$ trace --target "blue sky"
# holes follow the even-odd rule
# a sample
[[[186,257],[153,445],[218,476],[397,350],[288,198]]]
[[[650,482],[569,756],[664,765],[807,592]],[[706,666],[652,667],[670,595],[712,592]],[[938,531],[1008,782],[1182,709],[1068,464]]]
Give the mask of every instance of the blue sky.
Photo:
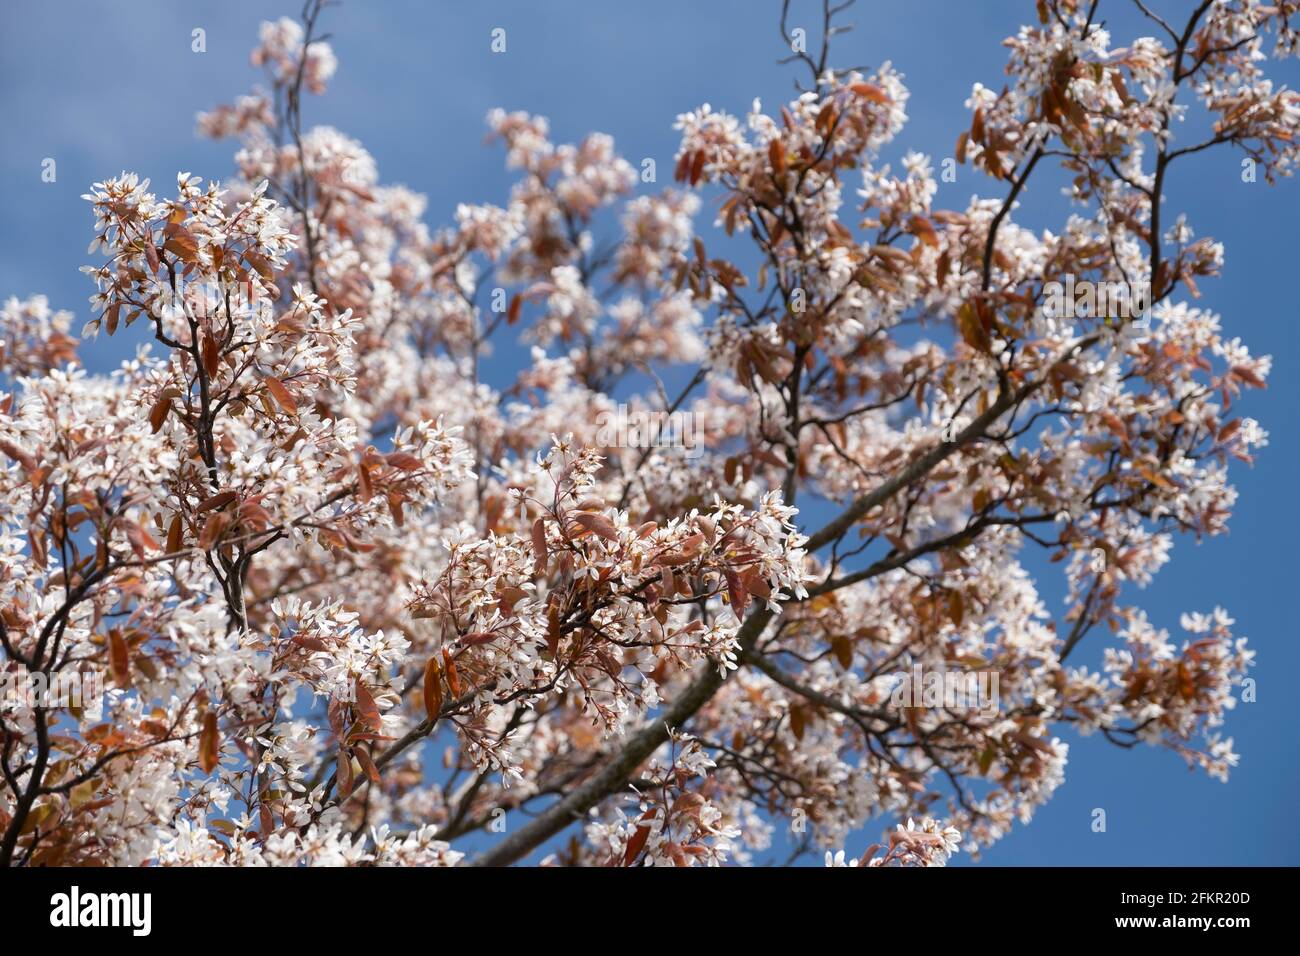
[[[1287,687],[1300,671],[1294,620],[1300,589],[1295,580],[1297,440],[1296,217],[1300,210],[1300,182],[1242,184],[1238,155],[1214,150],[1179,163],[1168,187],[1169,209],[1186,211],[1198,235],[1213,235],[1227,246],[1224,276],[1203,284],[1200,304],[1222,313],[1226,330],[1275,360],[1269,389],[1249,396],[1243,407],[1272,433],[1255,467],[1235,472],[1241,498],[1230,535],[1201,543],[1179,540],[1171,563],[1139,598],[1156,623],[1175,631],[1180,611],[1226,606],[1257,651],[1258,702],[1238,707],[1227,724],[1243,762],[1227,785],[1208,779],[1165,750],[1118,750],[1098,738],[1073,741],[1067,781],[1029,827],[1019,829],[984,856],[992,864],[1300,864],[1300,837],[1293,808],[1300,785],[1296,740],[1300,693]],[[499,149],[483,146],[483,115],[494,106],[546,114],[556,140],[572,140],[593,129],[610,133],[629,161],[656,158],[662,184],[671,176],[675,115],[703,103],[742,114],[756,95],[772,106],[791,95],[792,66],[778,66],[777,0],[669,0],[611,3],[572,0],[415,3],[348,0],[325,15],[341,66],[328,94],[305,104],[308,123],[328,123],[361,140],[376,157],[383,181],[403,183],[429,196],[430,224],[447,222],[458,201],[503,201],[510,184]],[[246,60],[260,20],[297,13],[297,2],[6,2],[0,12],[0,297],[44,293],[85,321],[89,281],[78,273],[91,234],[89,205],[79,198],[91,182],[132,169],[169,191],[178,169],[217,179],[231,171],[231,145],[197,139],[194,114],[242,93],[259,77]],[[912,148],[945,158],[968,118],[962,104],[975,80],[1000,87],[1005,53],[999,41],[1034,16],[1031,1],[863,0],[851,17],[858,27],[837,42],[838,63],[877,65],[889,59],[907,76],[911,121],[888,155],[896,159]],[[1026,191],[1024,220],[1046,227],[1061,222],[1050,177]],[[972,193],[1001,194],[997,186],[962,166],[957,183],[943,184],[936,205],[963,207]],[[1101,15],[1121,46],[1144,30],[1122,0],[1103,0]],[[93,369],[115,365],[122,352],[100,343],[86,355]],[[1300,86],[1300,64],[1269,66],[1277,83]],[[1048,571],[1039,582],[1054,611],[1061,610],[1058,577]],[[488,35],[495,26],[507,29],[507,53],[491,54]],[[803,0],[791,21],[814,30],[813,3]],[[1107,833],[1091,832],[1091,810],[1107,810]],[[206,29],[207,52],[191,52],[191,29]],[[57,182],[41,182],[41,162],[57,160]],[[1179,2],[1155,5],[1176,13]]]

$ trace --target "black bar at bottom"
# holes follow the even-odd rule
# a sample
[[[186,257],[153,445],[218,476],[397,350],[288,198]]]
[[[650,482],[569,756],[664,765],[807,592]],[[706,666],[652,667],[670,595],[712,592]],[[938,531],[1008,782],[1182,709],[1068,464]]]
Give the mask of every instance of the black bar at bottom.
[[[1296,871],[1282,868],[963,868],[940,870],[897,870],[851,873],[820,869],[767,869],[680,873],[541,869],[420,871],[371,869],[289,870],[36,869],[0,871],[0,894],[9,930],[25,942],[32,934],[54,942],[100,938],[131,949],[191,943],[342,944],[355,933],[381,947],[386,933],[433,932],[432,941],[455,929],[490,933],[501,944],[513,934],[536,940],[536,933],[579,934],[596,947],[675,927],[674,936],[695,926],[701,943],[718,934],[732,947],[738,938],[771,933],[775,919],[817,934],[848,932],[866,944],[890,938],[943,941],[1015,939],[1026,930],[1048,929],[1062,940],[1098,936],[1182,940],[1191,935],[1226,943],[1257,930],[1285,931],[1294,928],[1297,910],[1291,900]]]

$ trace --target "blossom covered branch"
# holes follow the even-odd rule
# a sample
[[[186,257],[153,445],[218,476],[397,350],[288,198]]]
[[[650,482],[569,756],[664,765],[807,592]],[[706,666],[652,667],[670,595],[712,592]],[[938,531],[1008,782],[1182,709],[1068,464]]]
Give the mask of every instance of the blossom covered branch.
[[[1265,430],[1233,409],[1245,390],[1264,388],[1271,368],[1193,301],[1222,265],[1223,249],[1161,203],[1182,156],[1237,148],[1273,182],[1296,162],[1300,98],[1266,78],[1267,59],[1296,54],[1296,5],[1207,0],[1173,19],[1138,4],[1153,33],[1116,47],[1093,2],[1040,0],[1014,38],[1002,91],[975,83],[954,157],[984,177],[988,195],[944,210],[930,157],[909,152],[897,171],[879,157],[904,132],[909,93],[896,69],[834,69],[829,49],[792,58],[813,74],[794,100],[740,117],[705,106],[680,116],[674,185],[650,190],[604,134],[556,144],[543,117],[493,110],[487,123],[517,181],[502,205],[462,204],[446,227],[428,228],[422,196],[382,181],[374,158],[337,129],[303,126],[308,96],[323,94],[337,65],[311,2],[302,20],[266,23],[252,58],[267,85],[198,117],[202,134],[238,139],[235,174],[219,183],[182,172],[169,196],[129,173],[91,187],[95,292],[80,342],[43,296],[0,309],[0,864],[457,865],[480,831],[481,864],[682,865],[755,861],[789,825],[796,857],[814,849],[833,865],[932,865],[987,846],[1030,817],[1065,778],[1067,726],[1121,746],[1160,745],[1222,779],[1239,759],[1221,729],[1253,656],[1224,609],[1187,610],[1177,640],[1132,602],[1170,557],[1176,534],[1222,534],[1237,498],[1227,470],[1267,444]],[[1072,211],[1058,231],[1034,231],[1017,220],[1041,170],[1057,163],[1069,175]],[[899,677],[916,673],[984,675],[996,682],[991,701],[901,699]],[[690,415],[698,442],[625,441],[601,425],[622,407],[647,416]],[[134,335],[135,353],[110,375],[88,375],[77,351]],[[1068,606],[1053,615],[1028,569],[1039,553],[1062,569]],[[1145,295],[1138,314],[1075,297],[1055,308],[1060,287]],[[1195,102],[1210,119],[1209,137],[1185,142],[1174,131]],[[73,700],[30,692],[62,681],[93,690]],[[716,199],[713,228],[697,229],[698,212]],[[827,41],[844,7],[824,6]]]

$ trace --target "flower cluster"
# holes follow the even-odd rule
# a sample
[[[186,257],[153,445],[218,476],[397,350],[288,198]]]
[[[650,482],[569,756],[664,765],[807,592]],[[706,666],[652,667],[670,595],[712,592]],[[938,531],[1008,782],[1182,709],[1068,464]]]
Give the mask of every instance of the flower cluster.
[[[1267,431],[1243,410],[1273,370],[1196,299],[1225,256],[1162,196],[1190,154],[1235,147],[1270,180],[1290,173],[1299,141],[1297,96],[1267,79],[1268,58],[1296,53],[1295,5],[1218,1],[1117,47],[1099,18],[1071,0],[1040,0],[1037,21],[1010,39],[1007,85],[974,85],[953,158],[981,173],[985,193],[945,209],[931,157],[897,150],[910,97],[898,70],[818,70],[790,102],[737,117],[705,105],[680,116],[674,187],[654,188],[603,134],[557,143],[544,117],[494,109],[487,124],[517,182],[500,203],[460,204],[444,226],[427,226],[425,197],[387,182],[365,146],[332,127],[304,125],[304,92],[322,93],[336,66],[311,0],[302,20],[265,24],[253,58],[271,85],[199,116],[204,135],[237,139],[233,175],[218,183],[182,172],[170,197],[130,172],[94,184],[90,314],[81,338],[134,336],[129,359],[96,376],[80,366],[70,317],[39,296],[0,307],[0,642],[4,675],[94,689],[92,699],[0,695],[0,864],[457,865],[467,834],[492,833],[482,863],[518,862],[578,819],[587,825],[546,862],[588,865],[709,865],[826,851],[829,865],[939,865],[1027,823],[1066,777],[1066,728],[1123,746],[1164,746],[1219,779],[1239,761],[1224,726],[1254,659],[1226,611],[1185,614],[1181,644],[1133,602],[1175,554],[1178,536],[1223,534],[1237,500],[1231,472],[1268,445]],[[1060,162],[1071,210],[1054,229],[1029,228],[1017,210],[1037,169]],[[688,417],[697,442],[613,436],[599,422],[613,414]],[[1041,552],[1060,570],[1067,600],[1054,608],[1030,571]],[[903,824],[853,862],[842,851],[878,820]],[[1143,315],[1096,304],[1113,285],[1146,292]],[[1061,310],[1049,304],[1060,288],[1089,291]]]

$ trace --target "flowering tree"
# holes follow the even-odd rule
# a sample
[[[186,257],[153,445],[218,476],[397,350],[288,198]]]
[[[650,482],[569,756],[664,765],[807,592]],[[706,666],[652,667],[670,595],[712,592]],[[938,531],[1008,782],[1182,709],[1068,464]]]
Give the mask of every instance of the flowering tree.
[[[371,155],[336,129],[303,126],[304,96],[322,93],[336,66],[311,0],[301,20],[265,24],[253,57],[269,86],[199,117],[203,134],[237,138],[236,174],[219,185],[184,172],[166,199],[132,174],[95,184],[91,338],[144,329],[151,340],[110,376],[87,375],[66,313],[11,298],[0,317],[0,631],[5,657],[0,702],[0,862],[7,864],[512,864],[548,844],[550,863],[632,865],[746,862],[790,827],[795,848],[868,865],[941,863],[961,845],[975,852],[1030,816],[1064,778],[1066,725],[1125,747],[1159,745],[1224,779],[1238,758],[1218,730],[1252,657],[1224,610],[1186,613],[1176,640],[1128,601],[1167,560],[1175,533],[1219,534],[1236,500],[1226,467],[1266,442],[1260,426],[1230,410],[1243,388],[1262,388],[1270,367],[1190,302],[1223,253],[1160,203],[1180,157],[1234,146],[1271,181],[1296,159],[1300,95],[1270,85],[1265,60],[1297,51],[1294,1],[1202,0],[1173,21],[1135,0],[1152,34],[1116,48],[1091,2],[1038,0],[1036,22],[1010,39],[1006,87],[974,86],[954,158],[986,174],[988,197],[939,210],[930,158],[910,152],[897,173],[877,159],[904,127],[908,91],[893,69],[842,71],[793,42],[807,85],[790,103],[740,119],[708,107],[680,116],[675,187],[651,190],[603,134],[555,145],[543,118],[494,110],[487,122],[519,178],[503,206],[460,205],[452,225],[430,232],[420,195],[381,183]],[[1067,173],[1074,210],[1057,232],[1019,226],[1014,212],[1033,173],[1056,162]],[[599,425],[621,403],[642,414],[689,413],[702,442],[621,441]],[[995,677],[991,701],[900,698],[899,675],[963,673]],[[1042,550],[1061,566],[1070,596],[1059,618],[1048,611],[1023,563]],[[1092,289],[1146,290],[1140,315],[1095,306]],[[1204,140],[1174,135],[1193,102],[1209,116]],[[873,822],[899,827],[876,847],[856,833]],[[717,200],[716,224],[695,232],[702,199]],[[1101,644],[1096,671],[1074,659],[1084,641]],[[1065,282],[1072,291],[1066,311],[1044,303]],[[103,692],[60,697],[71,681]]]

